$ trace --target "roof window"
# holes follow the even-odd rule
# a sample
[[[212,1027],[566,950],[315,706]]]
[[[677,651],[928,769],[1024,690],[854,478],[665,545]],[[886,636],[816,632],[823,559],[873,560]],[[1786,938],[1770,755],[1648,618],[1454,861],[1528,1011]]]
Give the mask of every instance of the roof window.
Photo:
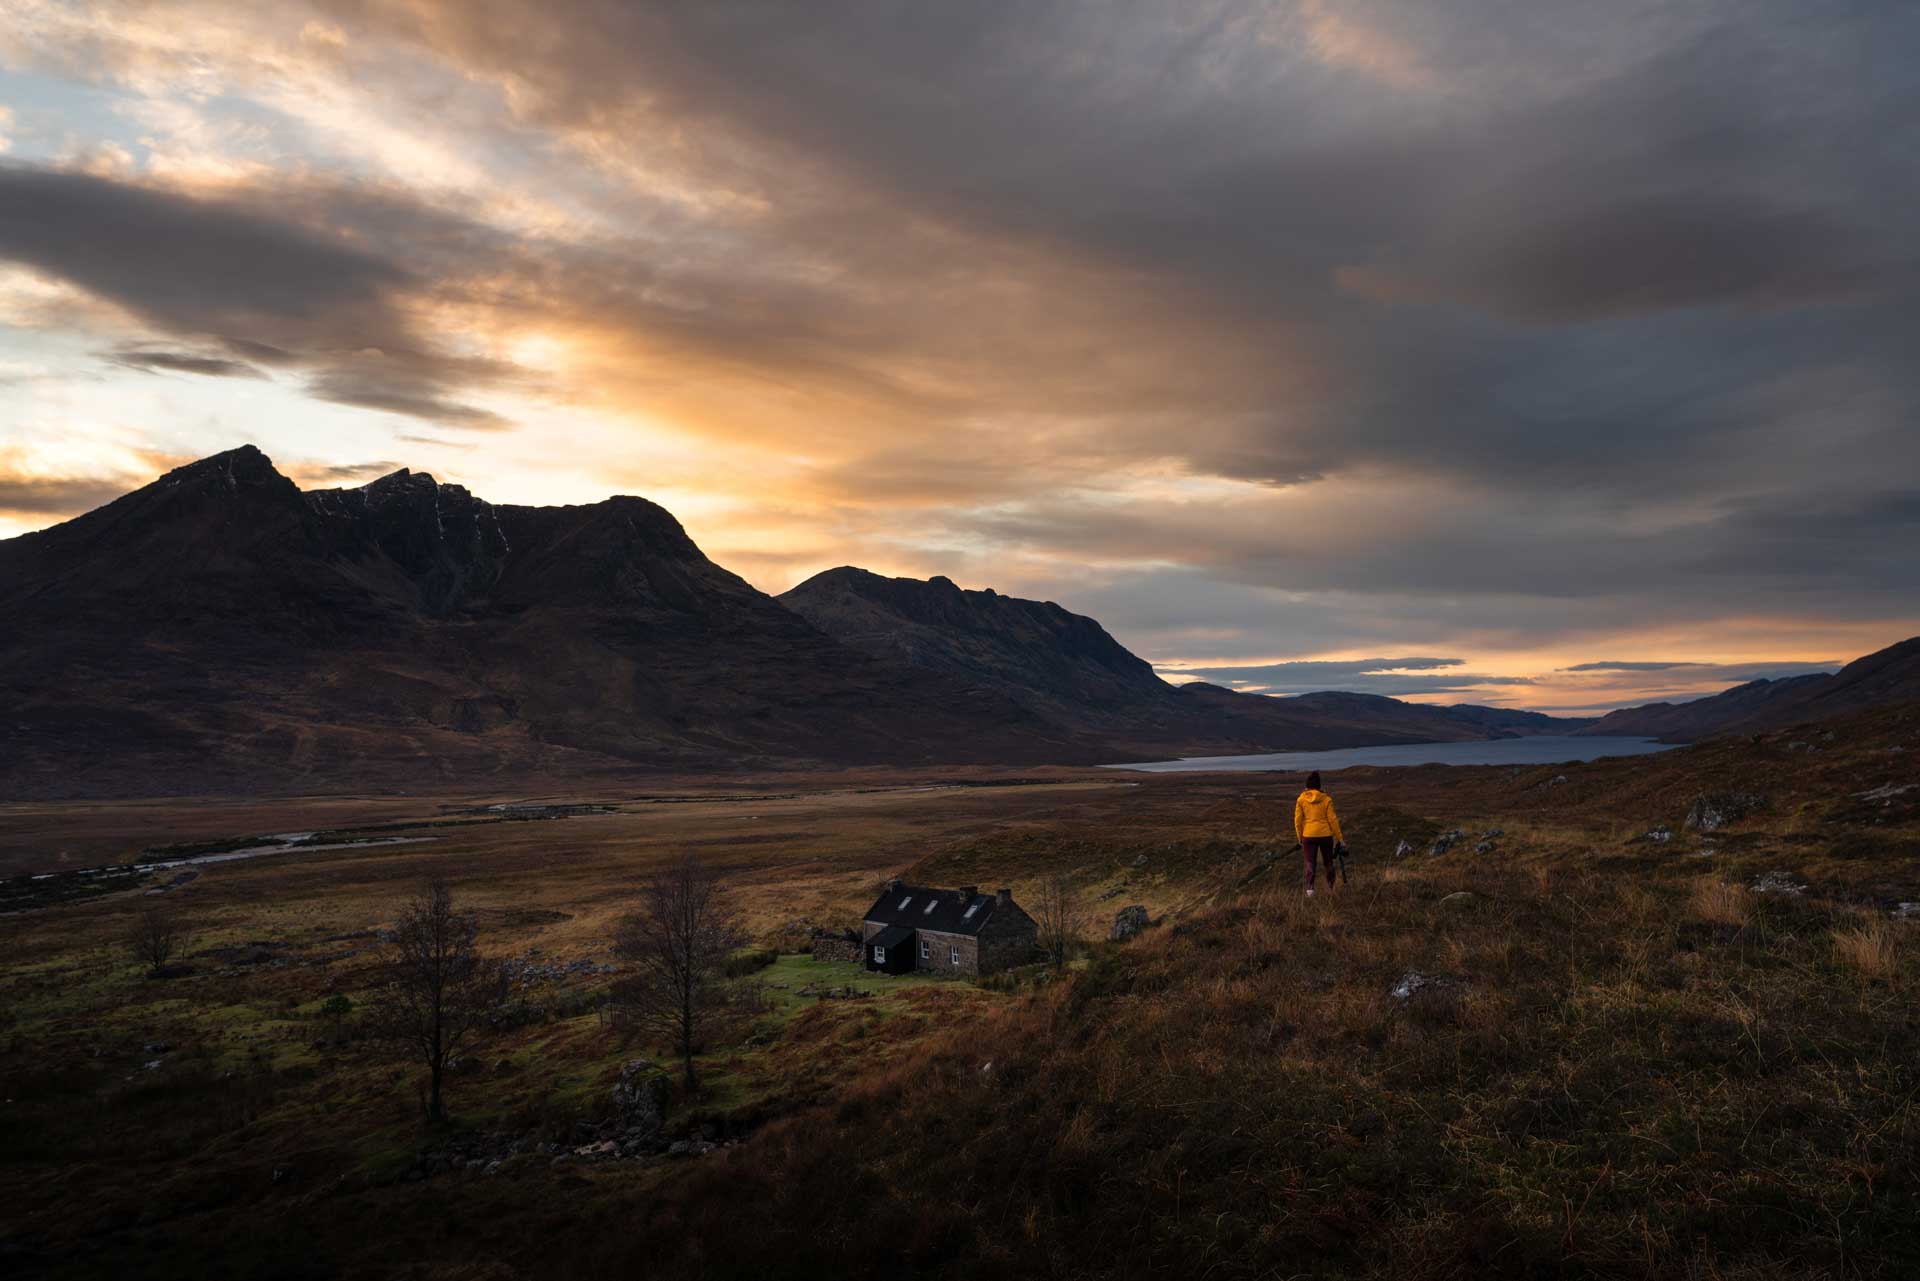
[[[911,896],[906,896],[901,899],[897,909],[903,911],[907,908],[911,901]]]
[[[963,914],[963,919],[969,919],[978,909],[981,903],[975,902],[969,906]]]
[[[930,899],[923,910],[923,913],[931,913],[938,904],[938,898]]]

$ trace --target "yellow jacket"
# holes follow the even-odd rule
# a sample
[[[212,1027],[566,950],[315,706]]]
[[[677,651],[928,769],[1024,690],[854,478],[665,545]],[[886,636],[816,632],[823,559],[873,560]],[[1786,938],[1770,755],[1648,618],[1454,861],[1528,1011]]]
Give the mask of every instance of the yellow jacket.
[[[1336,842],[1345,844],[1331,796],[1321,791],[1310,788],[1300,794],[1296,801],[1294,816],[1294,827],[1297,839],[1332,836]]]

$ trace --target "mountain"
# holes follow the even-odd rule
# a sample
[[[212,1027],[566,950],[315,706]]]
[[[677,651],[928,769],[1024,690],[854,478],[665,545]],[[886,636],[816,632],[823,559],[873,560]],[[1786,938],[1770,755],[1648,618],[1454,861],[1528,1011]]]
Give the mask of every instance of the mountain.
[[[851,566],[818,573],[776,599],[825,633],[864,652],[996,687],[1026,704],[1059,715],[1098,717],[1102,712],[1129,712],[1163,699],[1170,687],[1153,672],[1152,666],[1122,647],[1095,619],[1071,613],[1057,604],[1003,596],[992,590],[966,591],[940,575],[928,580],[888,578]]]
[[[1452,704],[1443,709],[1453,718],[1497,734],[1512,736],[1567,734],[1576,732],[1595,723],[1596,718],[1557,717],[1545,713],[1469,704]]]
[[[1892,702],[1920,700],[1920,636],[1855,660],[1835,673],[1748,682],[1712,696],[1681,703],[1656,703],[1614,711],[1579,733],[1656,737],[1668,742],[1686,742],[1727,734],[1752,732],[1872,709]]]
[[[1507,736],[1566,724],[1497,709],[1440,708],[1342,692],[1273,699],[1202,684],[1171,687],[1096,623],[1057,605],[845,568],[817,576],[775,601],[707,558],[668,511],[635,496],[564,508],[495,504],[406,468],[359,487],[303,491],[249,446],[188,464],[101,508],[51,528],[0,542],[0,792],[18,798],[411,789],[605,777],[636,768],[704,771],[884,764],[1065,764]]]
[[[1108,746],[1067,736],[993,690],[875,659],[837,642],[705,557],[668,511],[636,497],[547,509],[493,504],[404,468],[358,489],[302,492],[250,446],[192,463],[117,501],[57,526],[0,543],[0,791],[11,797],[413,786],[493,775],[574,775],[631,765],[714,768],[765,763],[1084,762],[1107,759]]]
[[[851,566],[819,573],[777,598],[825,633],[866,653],[985,685],[1067,733],[1106,736],[1132,756],[1222,754],[1499,737],[1587,723],[1488,708],[1438,708],[1378,696],[1336,692],[1281,698],[1239,693],[1211,684],[1170,685],[1090,618],[1071,613],[1057,604],[1010,597],[991,590],[963,590],[948,579],[889,578]]]

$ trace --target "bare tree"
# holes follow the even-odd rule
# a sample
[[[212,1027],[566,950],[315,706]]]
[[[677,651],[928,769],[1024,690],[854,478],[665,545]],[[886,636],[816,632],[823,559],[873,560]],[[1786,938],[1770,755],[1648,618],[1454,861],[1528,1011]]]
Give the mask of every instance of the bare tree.
[[[1034,910],[1040,946],[1053,958],[1055,964],[1064,964],[1084,925],[1084,914],[1065,877],[1055,873],[1042,883]]]
[[[426,1063],[430,1076],[428,1115],[431,1121],[445,1120],[441,1083],[453,1053],[504,1003],[507,983],[501,965],[479,953],[477,924],[472,913],[457,911],[448,882],[436,875],[430,878],[421,892],[403,906],[385,949],[386,982],[373,1001],[371,1024],[379,1034],[404,1046]]]
[[[621,919],[614,940],[614,952],[628,964],[628,971],[612,988],[615,1025],[669,1043],[681,1061],[688,1091],[696,1086],[693,1056],[712,1032],[740,1013],[740,988],[725,981],[725,962],[745,942],[745,930],[718,871],[686,853],[655,875],[642,890],[637,910]]]
[[[149,900],[139,908],[125,935],[126,944],[136,960],[146,965],[150,976],[158,976],[187,942],[187,933],[178,915],[169,905]]]

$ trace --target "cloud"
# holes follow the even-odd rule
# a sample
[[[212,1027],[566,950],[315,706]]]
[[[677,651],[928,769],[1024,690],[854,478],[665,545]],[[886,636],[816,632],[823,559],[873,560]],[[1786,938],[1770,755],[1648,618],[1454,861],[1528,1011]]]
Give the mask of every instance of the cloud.
[[[1462,658],[1405,657],[1346,660],[1294,660],[1250,665],[1162,667],[1161,674],[1228,683],[1246,692],[1286,695],[1332,690],[1394,696],[1471,692],[1489,687],[1532,684],[1529,677],[1498,676],[1449,671],[1444,675],[1417,675],[1409,673],[1464,667]]]
[[[392,461],[371,461],[351,464],[317,465],[290,468],[289,474],[297,481],[310,486],[328,482],[363,482],[391,474],[401,469],[403,465]]]
[[[220,0],[151,0],[133,20],[79,7],[51,12],[8,44],[11,61],[114,99],[120,133],[0,171],[0,313],[90,331],[86,345],[240,362],[376,432],[459,447],[474,486],[509,501],[645,487],[765,584],[847,560],[1037,592],[1096,615],[1142,653],[1226,665],[1299,653],[1540,653],[1540,671],[1588,654],[1752,652],[1827,655],[1867,634],[1917,628],[1920,373],[1904,339],[1920,321],[1920,176],[1895,144],[1920,108],[1915,7],[1863,2],[1812,15],[1784,0],[1690,4],[1379,0],[1119,7],[1088,0],[988,0],[925,11],[857,0],[664,6],[585,0],[560,12],[528,0],[293,0],[272,10]],[[1714,679],[1709,668],[1636,669],[1646,681]]]
[[[498,428],[503,417],[448,396],[452,387],[497,384],[513,375],[506,363],[444,354],[420,333],[411,299],[428,285],[394,260],[353,245],[384,221],[464,242],[456,224],[390,196],[258,188],[246,199],[205,197],[78,172],[0,166],[0,257],[27,265],[126,309],[146,325],[169,335],[215,343],[258,361],[309,369],[308,387],[320,399],[424,418],[446,426]],[[259,375],[247,362],[135,347],[115,357],[124,366],[231,377]],[[301,224],[294,209],[320,210],[361,223],[350,238]]]
[[[1664,671],[1702,666],[1701,664],[1689,662],[1645,661],[1597,661],[1573,665],[1559,670],[1569,672],[1641,672]]]
[[[215,377],[265,378],[265,373],[246,362],[188,352],[144,349],[123,349],[105,354],[110,363],[123,367],[151,372],[160,371],[187,373]]]
[[[131,486],[115,478],[57,477],[16,476],[0,476],[0,512],[68,516],[85,512],[113,500],[128,491]]]

